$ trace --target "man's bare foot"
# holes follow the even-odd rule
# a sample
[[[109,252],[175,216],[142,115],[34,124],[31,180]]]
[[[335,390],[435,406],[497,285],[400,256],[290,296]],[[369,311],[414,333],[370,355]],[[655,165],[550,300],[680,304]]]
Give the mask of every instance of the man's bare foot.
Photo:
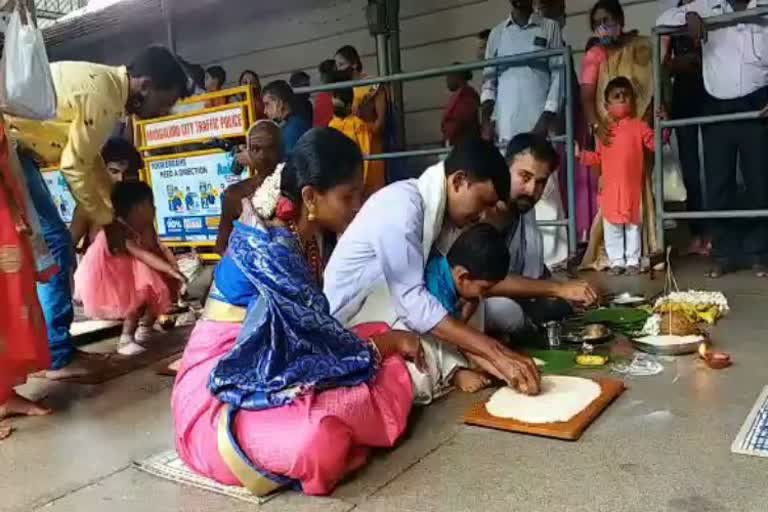
[[[458,369],[455,373],[452,379],[452,384],[460,390],[467,393],[475,393],[490,385],[491,381],[485,374],[478,371],[467,369]]]
[[[102,354],[95,354],[78,351],[69,365],[57,370],[50,370],[46,371],[44,377],[50,380],[63,380],[88,376],[101,371],[110,365],[109,356]]]
[[[0,420],[14,416],[42,416],[51,414],[51,410],[41,406],[32,401],[25,398],[19,395],[14,392],[6,402],[0,405]]]

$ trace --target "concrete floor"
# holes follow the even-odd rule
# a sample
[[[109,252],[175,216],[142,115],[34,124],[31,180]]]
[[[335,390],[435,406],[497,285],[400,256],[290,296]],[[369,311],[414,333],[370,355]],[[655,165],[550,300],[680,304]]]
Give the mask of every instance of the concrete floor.
[[[762,387],[768,383],[768,314],[768,283],[744,274],[730,276],[716,283],[702,279],[703,267],[693,263],[680,273],[680,287],[718,287],[728,295],[733,312],[713,331],[716,342],[733,355],[735,366],[720,372],[707,369],[693,355],[666,361],[663,374],[627,380],[628,390],[587,431],[579,442],[570,443],[463,426],[459,421],[466,408],[481,397],[456,394],[414,414],[412,432],[396,450],[375,456],[370,464],[326,499],[311,498],[288,492],[259,507],[160,480],[134,470],[131,463],[173,446],[169,406],[170,380],[145,369],[97,387],[38,383],[25,387],[26,392],[45,395],[58,414],[49,418],[13,420],[17,431],[0,445],[0,512],[43,510],[50,512],[128,511],[187,512],[222,510],[237,512],[259,508],[265,512],[360,511],[510,511],[623,511],[740,512],[768,510],[768,459],[732,455],[728,448]],[[610,280],[591,275],[612,290],[659,290],[664,282],[624,278]]]

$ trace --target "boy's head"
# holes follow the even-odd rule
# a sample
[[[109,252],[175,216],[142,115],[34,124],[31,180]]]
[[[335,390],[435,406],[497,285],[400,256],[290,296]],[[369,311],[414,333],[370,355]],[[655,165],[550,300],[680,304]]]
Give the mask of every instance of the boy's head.
[[[302,71],[295,71],[290,75],[289,80],[289,84],[292,88],[309,87],[311,84],[311,78],[306,72]]]
[[[114,137],[109,139],[102,149],[101,154],[110,177],[114,183],[122,181],[139,181],[139,170],[143,167],[143,160],[140,154],[136,149],[133,144],[119,137]]]
[[[154,220],[155,212],[152,188],[144,182],[137,181],[135,182],[120,182],[116,184],[112,192],[111,198],[114,210],[116,216],[124,220],[133,227],[151,225]]]
[[[476,35],[477,41],[477,46],[476,53],[478,60],[485,60],[486,49],[488,41],[491,31],[490,29],[485,29],[480,32]]]
[[[264,106],[264,111],[267,118],[279,123],[286,119],[292,112],[293,106],[295,102],[295,96],[291,87],[285,80],[278,80],[269,83],[263,88],[262,95]]]
[[[633,115],[635,104],[635,100],[634,89],[631,82],[627,77],[620,76],[611,80],[606,87],[604,95],[605,103],[605,108],[614,120],[624,119]]]
[[[333,109],[335,117],[343,118],[348,117],[352,111],[354,96],[353,88],[346,88],[344,89],[340,89],[333,91],[332,95],[333,101]]]
[[[226,81],[226,71],[220,66],[211,66],[206,70],[205,81],[205,87],[208,92],[214,92],[222,89]]]
[[[335,60],[329,59],[320,63],[318,70],[322,84],[328,84],[333,83],[337,81],[336,72],[336,65]]]
[[[462,233],[448,252],[447,259],[452,271],[454,282],[459,296],[464,299],[471,300],[479,299],[493,286],[506,277],[509,269],[510,257],[503,235],[495,228],[489,224],[482,223],[473,226]]]
[[[465,86],[469,82],[473,79],[473,75],[471,71],[459,71],[461,72],[456,72],[446,75],[446,85],[450,92],[454,92]],[[453,65],[457,65],[461,63],[458,62],[454,62]]]

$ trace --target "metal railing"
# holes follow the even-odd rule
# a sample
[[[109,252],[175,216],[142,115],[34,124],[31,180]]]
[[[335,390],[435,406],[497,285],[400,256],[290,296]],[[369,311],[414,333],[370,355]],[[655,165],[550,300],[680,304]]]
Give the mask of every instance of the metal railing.
[[[663,129],[694,125],[750,120],[759,118],[759,111],[721,115],[702,116],[684,119],[662,120],[656,111],[655,134],[655,142],[656,146],[654,171],[655,203],[658,220],[657,225],[657,238],[661,247],[665,247],[664,238],[664,219],[678,219],[682,220],[701,219],[768,218],[768,209],[708,211],[667,212],[664,209],[662,135]],[[662,97],[662,70],[661,37],[679,34],[685,32],[685,27],[674,27],[658,26],[653,29],[653,57],[654,97],[658,103]],[[737,23],[759,19],[763,20],[768,13],[768,7],[757,7],[748,10],[728,13],[703,20],[709,30],[727,27]]]
[[[308,94],[371,85],[390,83],[399,83],[437,77],[457,72],[469,71],[491,67],[512,67],[516,65],[524,65],[531,61],[560,57],[564,60],[561,70],[563,77],[562,83],[565,88],[565,99],[564,106],[566,126],[565,135],[550,138],[553,142],[566,143],[566,188],[567,192],[566,219],[550,221],[539,221],[539,226],[567,226],[569,255],[575,254],[577,242],[575,206],[575,156],[574,93],[571,79],[573,72],[572,50],[570,46],[560,48],[537,51],[454,65],[349,81],[298,88],[293,91],[297,94]],[[374,154],[366,156],[366,160],[389,160],[414,157],[441,155],[451,152],[449,147],[425,149]]]

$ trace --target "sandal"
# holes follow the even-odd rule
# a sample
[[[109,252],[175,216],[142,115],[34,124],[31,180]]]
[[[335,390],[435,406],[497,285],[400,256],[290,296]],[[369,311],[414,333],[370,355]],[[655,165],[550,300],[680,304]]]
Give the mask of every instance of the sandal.
[[[711,279],[720,279],[723,275],[734,272],[739,269],[735,265],[731,264],[723,263],[714,263],[706,273],[705,276]]]
[[[715,265],[705,272],[705,277],[711,279],[719,279],[725,274],[724,269],[721,265]]]

